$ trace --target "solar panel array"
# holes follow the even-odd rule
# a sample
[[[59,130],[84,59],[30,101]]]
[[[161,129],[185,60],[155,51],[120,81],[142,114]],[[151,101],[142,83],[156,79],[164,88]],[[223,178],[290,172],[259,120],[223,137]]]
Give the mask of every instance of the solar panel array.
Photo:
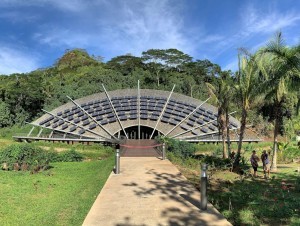
[[[63,111],[58,112],[54,115],[50,115],[44,120],[39,122],[39,125],[45,127],[55,130],[66,132],[83,136],[86,132],[95,130],[99,125],[104,126],[108,124],[117,122],[117,118],[109,101],[107,98],[99,100],[91,101],[80,104],[80,107],[74,106]],[[200,127],[199,129],[191,131],[193,135],[199,135],[205,133],[217,132],[217,114],[200,106],[190,117],[180,124],[180,128],[186,131],[190,130],[195,127]],[[166,123],[172,126],[176,126],[193,111],[195,110],[197,106],[189,103],[182,102],[174,99],[170,99],[161,118],[161,123]],[[137,96],[121,96],[111,98],[112,103],[121,122],[129,120],[135,120],[139,117],[138,112],[138,100]],[[143,120],[157,121],[160,117],[167,100],[165,97],[141,96],[140,99],[140,119]],[[232,122],[230,124],[230,128],[235,128],[238,126]]]

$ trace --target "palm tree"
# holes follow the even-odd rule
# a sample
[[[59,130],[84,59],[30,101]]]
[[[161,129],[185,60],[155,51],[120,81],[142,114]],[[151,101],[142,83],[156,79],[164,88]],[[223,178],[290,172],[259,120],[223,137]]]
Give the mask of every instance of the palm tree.
[[[273,170],[277,170],[277,161],[278,139],[280,120],[281,116],[280,111],[285,101],[285,99],[289,91],[294,90],[299,90],[299,83],[294,81],[299,80],[300,74],[300,46],[292,47],[287,47],[284,43],[281,32],[278,32],[275,36],[267,45],[267,46],[259,51],[264,61],[264,65],[262,67],[262,71],[266,79],[264,87],[266,92],[266,98],[272,101],[274,109],[274,126],[273,149],[273,154],[271,167]]]
[[[225,133],[229,132],[225,128],[228,127],[228,119],[229,117],[227,116],[228,112],[230,99],[231,91],[231,87],[229,84],[229,78],[228,74],[223,73],[217,82],[217,85],[215,86],[210,83],[206,83],[206,85],[210,94],[210,95],[217,106],[218,110],[218,118],[217,116],[219,133],[220,133],[222,137],[223,157],[224,159],[228,158],[228,152],[226,149],[226,137],[230,135]]]
[[[236,77],[237,82],[235,86],[236,94],[237,92],[238,101],[240,104],[242,112],[241,113],[241,125],[240,129],[238,146],[237,155],[234,163],[234,167],[238,166],[245,132],[248,113],[252,106],[256,102],[257,96],[260,92],[258,92],[259,88],[259,70],[256,56],[249,54],[245,49],[240,49],[240,53],[238,55],[239,70],[238,71]]]

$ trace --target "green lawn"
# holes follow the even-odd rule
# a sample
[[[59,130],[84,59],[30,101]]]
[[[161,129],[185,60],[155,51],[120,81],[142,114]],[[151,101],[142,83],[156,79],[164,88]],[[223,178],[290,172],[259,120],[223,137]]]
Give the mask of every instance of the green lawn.
[[[261,167],[259,167],[258,178],[246,177],[233,173],[228,170],[220,170],[214,171],[208,170],[209,179],[208,194],[208,200],[234,225],[287,225],[300,226],[300,173],[296,172],[300,166],[299,162],[290,164],[278,164],[278,172],[271,173],[272,179],[268,180],[264,179]],[[170,159],[188,179],[192,183],[199,189],[200,171],[200,164],[199,160],[191,158],[185,159],[176,158],[172,155],[168,155]]]
[[[0,225],[81,225],[84,219],[112,170],[114,163],[114,158],[110,157],[103,160],[98,160],[82,162],[60,163],[51,163],[52,169],[32,175],[28,172],[0,171],[0,195],[1,199],[0,212]]]

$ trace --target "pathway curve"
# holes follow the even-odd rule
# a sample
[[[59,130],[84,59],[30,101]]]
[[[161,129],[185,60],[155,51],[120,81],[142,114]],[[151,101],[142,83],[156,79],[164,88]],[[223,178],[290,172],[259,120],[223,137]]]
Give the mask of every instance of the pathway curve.
[[[222,226],[231,225],[210,203],[208,206],[208,211],[201,211],[199,205],[200,194],[186,179],[171,162],[167,160],[163,160],[153,157],[143,157],[129,158],[123,157],[121,160],[121,172],[119,175],[111,174],[88,214],[83,224],[86,226],[102,225],[100,226],[163,226],[172,225],[176,226],[211,225],[220,225]]]

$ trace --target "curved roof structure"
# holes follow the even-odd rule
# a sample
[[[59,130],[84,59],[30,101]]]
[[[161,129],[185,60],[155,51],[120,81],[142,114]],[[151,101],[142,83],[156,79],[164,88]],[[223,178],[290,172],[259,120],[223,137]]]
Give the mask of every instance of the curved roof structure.
[[[159,134],[169,137],[190,141],[219,141],[217,122],[217,109],[213,106],[205,102],[183,95],[176,93],[166,91],[146,89],[124,89],[107,92],[103,86],[105,92],[98,93],[75,100],[70,99],[70,102],[63,105],[49,112],[45,112],[43,116],[31,123],[32,125],[52,130],[49,139],[59,135],[67,139],[85,139],[99,141],[109,141],[112,139],[118,139],[123,136],[129,139],[152,139]],[[240,125],[236,119],[230,116],[230,130],[238,129]]]

